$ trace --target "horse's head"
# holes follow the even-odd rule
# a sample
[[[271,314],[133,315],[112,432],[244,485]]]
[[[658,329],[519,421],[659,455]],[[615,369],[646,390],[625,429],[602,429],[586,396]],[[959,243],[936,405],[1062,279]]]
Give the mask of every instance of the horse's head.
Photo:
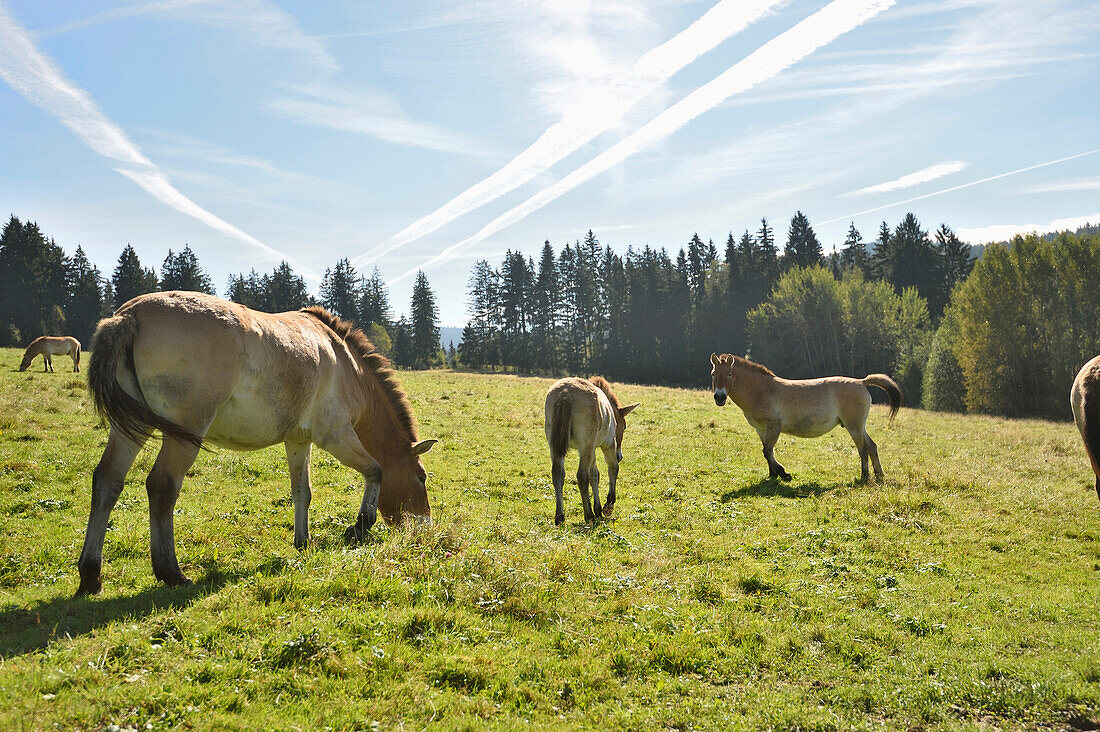
[[[378,507],[385,519],[391,523],[399,523],[405,513],[413,515],[418,522],[430,523],[431,519],[426,484],[427,474],[420,456],[429,451],[438,440],[429,439],[411,443],[407,455],[386,465],[383,471],[382,483]]]
[[[19,371],[22,372],[26,370],[32,362],[34,355],[28,351],[23,357],[19,367]]]
[[[616,435],[617,461],[623,461],[622,444],[626,427],[626,422],[625,417],[632,411],[639,406],[639,402],[630,405],[619,407],[616,411],[615,417],[616,423]]]
[[[734,360],[732,356],[726,353],[721,356],[712,353],[711,358],[712,368],[711,372],[713,393],[715,402],[718,406],[723,406],[726,402],[729,392],[733,389],[734,367]]]

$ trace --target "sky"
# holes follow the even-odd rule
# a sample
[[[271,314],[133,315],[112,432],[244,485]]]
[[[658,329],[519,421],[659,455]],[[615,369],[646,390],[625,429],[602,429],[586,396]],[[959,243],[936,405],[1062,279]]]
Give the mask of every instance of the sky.
[[[94,3],[0,0],[0,214],[34,220],[70,254],[80,245],[108,275],[125,243],[158,270],[168,250],[190,245],[223,294],[230,273],[269,272],[286,259],[315,291],[326,268],[345,256],[365,275],[378,266],[397,312],[406,314],[414,273],[423,268],[434,290],[444,326],[464,323],[468,272],[478,258],[496,265],[509,248],[537,257],[544,240],[558,249],[591,231],[618,252],[647,245],[677,251],[696,233],[718,244],[767,218],[781,241],[796,209],[806,213],[827,250],[842,243],[851,222],[870,240],[883,220],[893,226],[911,210],[929,231],[946,222],[971,244],[1100,221],[1100,7],[1094,0],[758,0],[406,0],[401,3],[250,0],[146,0]]]

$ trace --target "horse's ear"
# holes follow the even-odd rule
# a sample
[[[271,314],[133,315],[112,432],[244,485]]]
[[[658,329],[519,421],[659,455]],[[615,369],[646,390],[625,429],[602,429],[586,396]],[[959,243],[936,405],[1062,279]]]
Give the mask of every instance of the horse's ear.
[[[636,403],[619,408],[619,413],[621,417],[624,417],[638,407],[640,403]]]
[[[426,439],[412,444],[411,449],[411,453],[414,457],[428,452],[439,441],[435,439]]]
[[[711,362],[713,366],[717,366],[719,362],[719,360],[716,354],[712,352],[710,359]]]

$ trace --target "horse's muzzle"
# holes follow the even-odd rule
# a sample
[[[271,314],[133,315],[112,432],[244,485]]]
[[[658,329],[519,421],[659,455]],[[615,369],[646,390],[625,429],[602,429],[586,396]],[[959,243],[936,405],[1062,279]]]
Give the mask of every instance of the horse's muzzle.
[[[727,397],[725,393],[717,390],[714,394],[714,400],[717,406],[722,406],[726,403]]]

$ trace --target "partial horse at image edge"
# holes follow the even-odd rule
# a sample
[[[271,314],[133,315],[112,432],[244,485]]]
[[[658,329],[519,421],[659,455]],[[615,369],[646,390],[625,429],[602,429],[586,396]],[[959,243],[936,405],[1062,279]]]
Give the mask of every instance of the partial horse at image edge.
[[[277,314],[262,313],[209,295],[187,292],[164,292],[134,298],[97,326],[89,369],[89,387],[97,410],[111,424],[107,444],[93,477],[91,509],[79,566],[81,582],[77,594],[95,594],[101,590],[102,550],[110,514],[121,493],[127,473],[141,447],[156,429],[162,432],[161,447],[146,482],[150,505],[150,539],[154,575],[171,586],[190,582],[180,569],[175,552],[173,512],[185,474],[206,443],[234,450],[255,450],[282,442],[286,450],[294,508],[294,544],[301,549],[308,543],[308,509],[311,498],[309,458],[314,443],[363,476],[365,487],[360,514],[344,535],[350,541],[361,540],[374,523],[377,512],[396,523],[405,511],[430,521],[425,471],[419,457],[437,441],[417,439],[411,408],[387,361],[358,329],[320,308]]]
[[[597,519],[610,516],[616,501],[616,489],[619,465],[623,458],[621,447],[626,426],[625,417],[639,405],[621,405],[605,378],[597,376],[590,379],[567,377],[556,382],[547,392],[544,407],[544,427],[551,454],[553,480],[556,504],[555,523],[559,525],[564,522],[564,458],[570,447],[577,449],[580,458],[577,477],[586,522],[591,524]],[[599,491],[599,472],[595,459],[596,448],[602,449],[608,469],[609,488],[606,502],[602,506]]]
[[[19,371],[25,371],[38,355],[42,355],[44,364],[44,371],[53,372],[52,355],[68,355],[72,358],[74,366],[73,371],[80,372],[81,343],[75,338],[70,336],[41,336],[30,343],[25,351],[22,361],[19,367]]]
[[[876,478],[881,481],[884,476],[879,460],[877,446],[865,430],[871,402],[868,386],[880,387],[887,393],[890,404],[889,418],[892,423],[903,402],[902,392],[896,382],[885,374],[871,374],[862,379],[836,376],[813,379],[791,380],[780,378],[765,366],[731,354],[711,354],[712,384],[716,404],[721,407],[729,397],[741,408],[748,422],[758,432],[769,467],[769,477],[790,480],[790,475],[774,456],[774,446],[781,433],[810,438],[824,435],[839,424],[848,431],[860,455],[862,482],[869,479],[869,460],[873,465]]]
[[[1085,364],[1077,374],[1072,385],[1070,399],[1075,423],[1081,435],[1096,478],[1095,488],[1100,499],[1100,355]]]

